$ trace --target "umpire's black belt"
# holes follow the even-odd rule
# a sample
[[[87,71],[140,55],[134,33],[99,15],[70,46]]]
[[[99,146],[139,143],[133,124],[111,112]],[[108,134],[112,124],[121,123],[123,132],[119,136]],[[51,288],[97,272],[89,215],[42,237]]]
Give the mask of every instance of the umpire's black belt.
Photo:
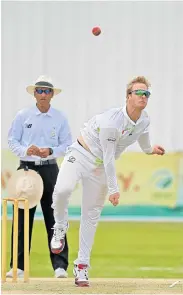
[[[33,161],[35,162],[31,161],[22,161],[21,159],[20,164],[23,164],[27,166],[31,165],[34,166],[43,166],[48,165],[57,164],[56,159],[51,159],[49,160],[43,160]]]

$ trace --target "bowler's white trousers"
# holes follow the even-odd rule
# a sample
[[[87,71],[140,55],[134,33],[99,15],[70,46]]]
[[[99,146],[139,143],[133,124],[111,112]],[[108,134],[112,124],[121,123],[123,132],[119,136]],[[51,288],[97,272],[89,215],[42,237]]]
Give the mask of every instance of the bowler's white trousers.
[[[103,164],[97,165],[97,158],[89,152],[84,149],[77,141],[69,148],[61,165],[54,191],[52,208],[54,209],[55,227],[61,227],[67,225],[68,219],[68,210],[69,198],[77,183],[82,180],[83,191],[81,209],[81,216],[79,236],[79,245],[78,258],[73,262],[76,264],[86,264],[90,267],[90,255],[97,226],[107,193],[107,185],[105,172]]]

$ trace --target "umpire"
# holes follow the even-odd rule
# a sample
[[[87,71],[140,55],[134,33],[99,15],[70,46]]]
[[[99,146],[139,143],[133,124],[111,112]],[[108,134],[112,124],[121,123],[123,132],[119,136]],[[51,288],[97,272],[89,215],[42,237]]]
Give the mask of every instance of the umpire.
[[[19,169],[27,167],[38,172],[42,178],[44,186],[43,195],[41,201],[41,205],[48,237],[48,244],[52,266],[55,272],[55,277],[60,278],[67,277],[68,259],[68,250],[67,237],[66,239],[65,248],[59,255],[53,254],[50,250],[50,244],[52,236],[52,230],[54,223],[53,209],[51,208],[52,200],[52,196],[58,173],[58,167],[56,159],[64,155],[68,146],[72,143],[71,134],[67,119],[61,112],[51,107],[50,102],[53,97],[61,92],[61,90],[54,87],[50,78],[45,76],[40,76],[34,84],[26,88],[27,92],[35,97],[36,101],[36,106],[26,109],[20,110],[13,121],[8,136],[8,142],[10,150],[21,159]],[[24,210],[19,208],[18,241],[18,277],[23,277],[24,273]],[[31,247],[31,240],[34,218],[36,207],[30,209],[29,233],[30,249]],[[10,272],[5,276],[9,277],[13,277],[12,266],[13,231],[12,229]]]

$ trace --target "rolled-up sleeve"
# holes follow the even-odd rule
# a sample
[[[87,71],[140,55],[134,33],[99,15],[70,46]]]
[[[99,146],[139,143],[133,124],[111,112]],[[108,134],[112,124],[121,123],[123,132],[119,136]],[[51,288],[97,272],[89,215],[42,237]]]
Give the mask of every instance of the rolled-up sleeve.
[[[139,145],[143,152],[147,154],[151,154],[153,151],[153,149],[150,142],[150,138],[148,128],[146,128],[146,129],[140,136],[138,140]]]
[[[108,188],[108,192],[110,195],[120,191],[119,190],[115,168],[115,154],[117,142],[119,139],[119,133],[117,129],[113,128],[101,128],[100,130],[99,137],[103,153],[103,162],[107,179]]]
[[[23,126],[22,122],[21,115],[22,114],[18,113],[13,121],[10,129],[8,133],[8,144],[10,149],[15,155],[19,157],[23,157],[26,155],[27,151],[27,147],[22,146],[20,142],[21,142],[21,140],[23,132]]]
[[[53,147],[53,155],[55,158],[60,157],[65,155],[68,145],[69,147],[72,143],[72,137],[69,125],[68,120],[65,118],[60,129],[58,140],[59,144],[57,147]]]

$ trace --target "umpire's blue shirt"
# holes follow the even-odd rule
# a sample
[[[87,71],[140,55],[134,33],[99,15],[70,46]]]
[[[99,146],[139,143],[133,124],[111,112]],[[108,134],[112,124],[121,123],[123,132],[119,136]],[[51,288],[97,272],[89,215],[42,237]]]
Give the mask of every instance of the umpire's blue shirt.
[[[68,146],[72,144],[72,139],[70,130],[67,118],[63,114],[63,113],[55,109],[50,106],[50,107],[47,113],[42,113],[36,106],[31,108],[27,109],[20,110],[13,121],[10,129],[8,135],[8,142],[10,150],[20,158],[20,160],[27,161],[35,161],[49,159],[54,159],[64,155]],[[37,156],[27,156],[27,150],[32,144],[40,148],[53,148],[53,154],[48,157],[44,159]]]

